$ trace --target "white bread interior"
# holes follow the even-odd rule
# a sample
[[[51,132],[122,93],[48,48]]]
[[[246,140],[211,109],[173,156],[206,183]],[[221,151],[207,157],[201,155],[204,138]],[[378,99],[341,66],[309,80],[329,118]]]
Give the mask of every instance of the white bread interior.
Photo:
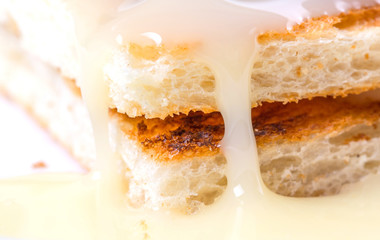
[[[338,193],[343,184],[357,181],[364,176],[378,171],[380,164],[380,151],[378,147],[380,143],[380,130],[375,128],[373,124],[365,122],[348,127],[342,131],[331,133],[322,137],[310,140],[264,146],[258,149],[263,180],[270,189],[281,194],[291,196],[308,196],[333,194]],[[52,135],[72,152],[73,156],[80,160],[88,168],[92,167],[94,160],[94,147],[90,125],[87,113],[83,103],[79,96],[70,89],[58,72],[28,54],[17,46],[15,38],[8,38],[1,34],[0,55],[0,89],[10,97],[24,106],[50,131]],[[206,205],[213,203],[222,193],[228,183],[225,174],[226,162],[222,155],[218,154],[212,157],[195,159],[183,159],[177,162],[171,163],[160,162],[142,149],[138,142],[132,140],[121,131],[116,120],[112,119],[110,124],[111,134],[110,139],[116,151],[123,159],[127,168],[126,179],[129,183],[127,195],[132,206],[154,209],[164,207],[175,209],[182,212],[191,213]],[[342,139],[360,133],[366,133],[371,139],[364,139],[346,144]]]
[[[356,93],[380,87],[380,7],[377,5],[371,24],[364,23],[357,26],[345,28],[339,25],[340,18],[330,18],[315,21],[310,32],[295,33],[293,38],[285,37],[270,37],[264,41],[259,41],[257,60],[253,67],[252,82],[252,106],[269,101],[280,101],[285,102],[318,96],[335,95],[344,95],[350,93]],[[215,80],[213,74],[208,67],[192,58],[190,46],[178,46],[174,48],[132,46],[127,44],[119,49],[115,49],[113,59],[104,66],[104,73],[110,88],[111,107],[132,117],[144,115],[148,118],[163,117],[178,113],[187,113],[191,110],[201,110],[205,112],[216,111],[215,94]],[[79,75],[78,55],[75,46],[75,25],[73,17],[64,0],[2,0],[0,4],[0,11],[14,22],[25,49],[49,64],[61,70],[65,77],[77,79]]]
[[[262,177],[269,188],[273,191],[282,195],[299,197],[310,196],[331,195],[339,193],[343,185],[349,183],[354,183],[364,176],[371,173],[378,174],[380,163],[379,159],[380,155],[379,142],[380,144],[380,130],[372,125],[363,124],[359,124],[350,127],[341,132],[334,132],[322,138],[290,144],[285,143],[280,145],[268,147],[263,150],[259,148],[259,153]],[[345,139],[350,136],[355,136],[365,133],[372,137],[370,139],[346,143]],[[380,121],[375,124],[380,124]]]

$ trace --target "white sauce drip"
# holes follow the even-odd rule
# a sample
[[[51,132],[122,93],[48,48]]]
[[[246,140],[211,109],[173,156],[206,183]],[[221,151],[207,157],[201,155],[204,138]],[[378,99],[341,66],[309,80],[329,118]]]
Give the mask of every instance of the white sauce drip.
[[[92,119],[97,148],[97,170],[87,176],[67,175],[43,175],[0,181],[0,233],[18,238],[57,239],[137,239],[147,237],[151,239],[343,239],[375,239],[380,233],[380,212],[376,203],[380,199],[379,176],[357,184],[348,191],[333,197],[298,199],[279,196],[271,192],[263,185],[260,174],[251,120],[250,85],[251,67],[255,59],[255,38],[263,31],[285,29],[308,18],[324,14],[335,14],[353,8],[379,3],[379,0],[363,0],[359,2],[352,0],[295,0],[291,1],[203,0],[150,0],[146,1],[128,0],[81,0],[69,0],[68,4],[78,25],[78,51],[81,57],[82,71],[80,82],[84,97]],[[225,137],[222,143],[224,152],[228,160],[228,187],[219,201],[194,216],[182,216],[161,210],[156,212],[129,208],[124,202],[122,174],[118,171],[117,160],[108,143],[108,89],[103,78],[102,67],[118,44],[131,41],[146,44],[164,44],[168,46],[180,43],[201,43],[195,57],[207,64],[215,74],[217,91],[217,102],[224,119],[226,128]]]

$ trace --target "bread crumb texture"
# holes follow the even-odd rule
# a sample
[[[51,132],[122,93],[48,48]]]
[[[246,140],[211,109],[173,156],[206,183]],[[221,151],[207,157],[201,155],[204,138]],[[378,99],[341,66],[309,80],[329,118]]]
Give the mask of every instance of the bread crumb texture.
[[[253,111],[253,126],[256,134],[262,176],[265,183],[271,190],[283,195],[298,197],[336,194],[344,184],[356,181],[367,174],[378,172],[380,164],[380,120],[379,103],[358,106],[328,98],[318,98],[311,101],[300,99],[331,95],[345,95],[379,87],[380,77],[380,50],[379,5],[371,8],[353,11],[334,17],[325,17],[312,19],[284,33],[269,33],[259,36],[258,57],[253,67],[252,80],[252,106],[263,105]],[[225,173],[227,162],[220,150],[219,142],[223,134],[223,119],[213,115],[211,124],[205,113],[217,115],[215,99],[215,80],[212,72],[207,66],[195,61],[191,56],[196,44],[172,47],[155,47],[130,44],[115,52],[114,58],[104,69],[109,86],[113,107],[123,114],[112,112],[111,137],[112,145],[123,160],[121,171],[127,168],[126,175],[129,186],[126,194],[133,206],[155,209],[165,207],[191,214],[204,206],[212,204],[223,192],[228,183]],[[60,69],[62,74],[70,79],[77,79],[79,72],[73,45],[75,37],[73,20],[59,1],[49,7],[47,1],[34,1],[33,8],[23,8],[25,1],[12,1],[14,7],[10,14],[13,20],[10,28],[18,31],[12,32],[33,55],[27,55],[21,48],[15,51],[13,39],[9,42],[2,35],[0,49],[0,89],[29,110],[64,145],[90,169],[94,164],[95,150],[90,122],[84,104],[68,83],[45,63]],[[191,117],[202,119],[199,124],[191,121]],[[49,33],[42,42],[40,32]],[[199,130],[208,138],[198,137]],[[37,61],[34,55],[45,62]],[[206,128],[206,123],[213,127]],[[277,102],[272,104],[262,102]]]
[[[298,103],[266,103],[252,111],[252,121],[257,143],[262,176],[265,183],[272,191],[282,195],[298,197],[305,197],[337,194],[344,184],[357,181],[364,176],[378,171],[380,152],[376,146],[380,143],[380,106],[380,102],[360,103],[357,99],[348,101],[352,96],[348,99],[340,98],[316,98],[312,100],[303,100]],[[152,208],[167,207],[190,213],[195,212],[203,206],[213,203],[223,192],[228,182],[225,174],[227,162],[220,149],[220,142],[224,133],[223,119],[219,113],[206,114],[201,112],[192,112],[188,115],[181,114],[163,119],[130,118],[113,110],[111,114],[121,132],[117,134],[123,139],[116,142],[122,143],[119,150],[129,170],[127,174],[130,181],[129,198],[134,206],[148,206]],[[210,142],[196,137],[196,133],[208,134]],[[147,145],[146,142],[155,142]]]
[[[360,93],[380,86],[380,5],[359,10],[355,10],[335,16],[327,16],[310,19],[286,32],[269,32],[259,36],[257,58],[253,66],[251,85],[252,106],[267,102],[295,102],[302,99],[320,96],[344,96],[351,93]],[[104,69],[110,88],[110,96],[112,100],[112,107],[123,113],[127,113],[130,118],[143,115],[147,118],[164,118],[170,115],[181,113],[188,114],[191,110],[207,112],[217,111],[214,74],[210,68],[192,57],[192,53],[198,44],[171,47],[165,46],[142,46],[134,44],[128,44],[115,52],[112,62],[106,65]]]

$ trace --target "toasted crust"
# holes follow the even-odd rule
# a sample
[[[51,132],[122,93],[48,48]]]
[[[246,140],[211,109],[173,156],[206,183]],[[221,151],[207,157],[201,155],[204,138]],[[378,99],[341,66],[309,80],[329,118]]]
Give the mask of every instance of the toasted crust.
[[[286,142],[311,141],[315,138],[334,132],[338,132],[351,125],[361,124],[372,125],[380,118],[380,102],[374,102],[363,105],[358,105],[349,103],[340,99],[329,98],[316,98],[312,100],[303,100],[298,103],[291,103],[284,105],[280,103],[266,104],[259,108],[252,110],[252,116],[253,126],[258,146],[263,147],[269,144],[276,144],[280,142]]]
[[[216,112],[206,114],[202,112],[190,112],[189,115],[181,114],[168,117],[163,120],[158,118],[152,119],[145,119],[144,117],[130,118],[127,115],[118,113],[112,109],[111,115],[118,117],[122,131],[140,143],[142,148],[147,151],[151,151],[159,161],[166,161],[179,160],[184,157],[207,156],[213,155],[220,151],[220,143],[224,134],[224,127],[223,120],[220,113]]]
[[[67,86],[72,92],[74,95],[80,98],[82,98],[82,94],[81,90],[77,85],[75,79],[67,78],[68,77],[63,77],[63,79],[65,82]]]
[[[304,99],[306,99],[310,100],[316,97],[334,97],[332,98],[341,97],[345,97],[352,94],[357,95],[368,91],[375,90],[380,88],[380,82],[378,82],[374,81],[366,85],[360,85],[352,86],[351,88],[341,89],[337,88],[329,89],[326,91],[324,91],[316,93],[311,93],[305,94]],[[300,100],[298,95],[293,93],[288,93],[281,95],[287,100],[283,102],[284,104],[289,103],[298,103]],[[276,102],[272,100],[263,98],[260,102],[254,103],[252,104],[252,108],[260,106],[266,103],[274,103]],[[207,110],[203,112],[213,112],[211,111],[207,111]],[[362,58],[365,58],[364,54]]]
[[[344,13],[342,13],[337,16],[323,16],[309,19],[299,25],[295,25],[292,29],[284,32],[268,32],[261,34],[258,38],[258,43],[264,44],[274,40],[294,41],[298,38],[302,37],[308,39],[314,39],[319,38],[325,36],[329,34],[330,30],[337,28],[343,30],[347,30],[362,29],[368,27],[376,26],[380,26],[380,5],[359,9],[355,9]]]
[[[252,123],[257,142],[259,148],[264,148],[269,145],[284,142],[294,142],[308,140],[334,132],[338,132],[350,125],[360,124],[373,125],[380,117],[380,103],[372,103],[364,105],[356,105],[330,97],[326,98],[316,98],[312,100],[303,100],[298,103],[265,103],[260,107],[252,109]],[[185,158],[215,155],[220,152],[220,143],[224,134],[224,126],[223,119],[220,113],[216,112],[206,114],[202,112],[190,112],[187,116],[183,114],[176,115],[163,119],[147,119],[143,117],[131,118],[124,114],[111,110],[110,114],[118,118],[122,131],[140,143],[142,148],[151,154],[156,161],[178,161]],[[347,138],[347,142],[356,140]]]

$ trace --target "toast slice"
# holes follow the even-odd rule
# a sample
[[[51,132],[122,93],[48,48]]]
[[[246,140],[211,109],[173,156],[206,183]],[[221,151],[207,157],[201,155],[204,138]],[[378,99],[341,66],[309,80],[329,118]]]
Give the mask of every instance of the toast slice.
[[[346,98],[315,98],[311,100],[302,100],[297,103],[264,103],[259,107],[252,109],[252,122],[257,141],[262,176],[265,183],[272,190],[280,194],[300,197],[336,194],[344,184],[357,181],[363,176],[378,172],[380,155],[378,148],[380,141],[380,108],[379,91],[374,91],[371,97],[368,93]],[[224,133],[223,120],[219,112],[206,113],[194,110],[188,114],[175,114],[164,119],[156,118],[132,117],[110,109],[110,141],[114,149],[120,156],[121,161],[120,170],[124,172],[129,186],[126,194],[132,206],[155,209],[165,207],[187,213],[192,213],[205,206],[213,203],[223,192],[228,182],[225,172],[227,163],[220,148],[220,142]],[[88,169],[92,169],[95,156],[94,143],[87,111],[76,87],[59,72],[26,52],[17,43],[17,39],[2,32],[0,48],[0,90],[22,105],[60,142]]]
[[[320,96],[344,96],[348,94],[355,94],[380,87],[380,6],[375,3],[371,6],[342,13],[336,16],[326,16],[311,18],[289,30],[262,33],[258,38],[256,61],[252,67],[251,94],[252,108],[264,102],[295,102],[302,99]],[[110,107],[131,117],[162,118],[181,113],[187,114],[191,111],[202,111],[206,113],[217,111],[214,75],[208,66],[196,60],[192,54],[200,44],[191,42],[175,46],[155,45],[139,45],[135,43],[124,43],[114,50],[113,56],[103,68],[105,77],[109,87]],[[25,49],[52,66],[59,69],[65,77],[76,80],[79,76],[78,54],[75,45],[76,38],[75,23],[72,11],[64,0],[30,0],[26,8],[24,0],[5,0],[0,3],[0,14],[11,23],[13,31],[19,36]]]

